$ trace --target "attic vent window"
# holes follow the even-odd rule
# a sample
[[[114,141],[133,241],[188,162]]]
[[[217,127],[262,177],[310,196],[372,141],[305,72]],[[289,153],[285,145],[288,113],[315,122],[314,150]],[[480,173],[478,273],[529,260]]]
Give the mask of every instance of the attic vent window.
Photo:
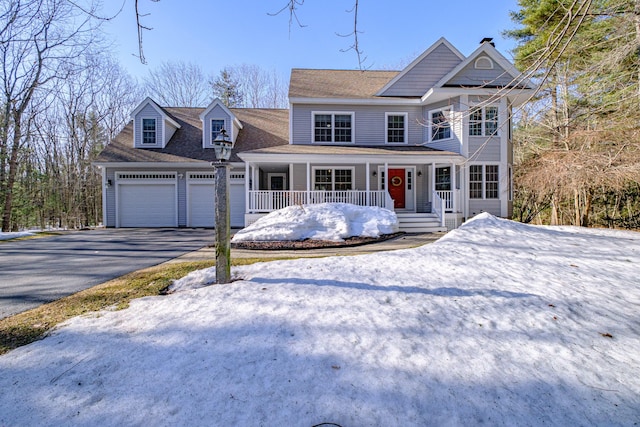
[[[489,58],[485,56],[481,56],[475,60],[475,64],[474,65],[476,69],[493,69],[494,67],[493,61]]]

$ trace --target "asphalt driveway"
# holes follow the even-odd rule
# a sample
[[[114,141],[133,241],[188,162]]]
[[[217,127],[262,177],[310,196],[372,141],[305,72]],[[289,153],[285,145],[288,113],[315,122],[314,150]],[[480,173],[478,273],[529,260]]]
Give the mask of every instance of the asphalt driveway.
[[[0,243],[0,319],[91,287],[127,273],[158,264],[213,243],[215,231],[203,229],[101,229],[86,231],[70,232],[59,235],[20,241],[7,241]]]

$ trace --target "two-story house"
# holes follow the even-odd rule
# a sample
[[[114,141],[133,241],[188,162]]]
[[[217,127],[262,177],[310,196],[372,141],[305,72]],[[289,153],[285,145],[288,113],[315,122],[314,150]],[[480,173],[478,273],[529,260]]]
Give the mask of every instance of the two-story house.
[[[397,212],[401,230],[424,231],[456,227],[465,219],[484,211],[506,218],[512,215],[512,162],[511,119],[513,108],[525,101],[534,89],[486,38],[467,58],[445,39],[440,39],[401,71],[373,71],[293,69],[291,73],[288,110],[227,108],[217,99],[206,108],[161,107],[148,97],[132,112],[132,122],[103,150],[95,164],[102,168],[104,224],[109,227],[213,227],[213,141],[221,129],[227,130],[233,142],[231,185],[231,224],[235,227],[245,226],[271,211],[295,204],[342,202],[390,208]]]

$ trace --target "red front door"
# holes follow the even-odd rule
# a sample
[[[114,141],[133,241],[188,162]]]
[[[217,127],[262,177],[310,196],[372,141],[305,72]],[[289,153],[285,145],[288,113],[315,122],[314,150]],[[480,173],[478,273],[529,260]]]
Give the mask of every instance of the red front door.
[[[388,169],[388,185],[389,193],[391,197],[394,201],[394,208],[405,208],[405,190],[406,186],[405,181],[405,169]]]

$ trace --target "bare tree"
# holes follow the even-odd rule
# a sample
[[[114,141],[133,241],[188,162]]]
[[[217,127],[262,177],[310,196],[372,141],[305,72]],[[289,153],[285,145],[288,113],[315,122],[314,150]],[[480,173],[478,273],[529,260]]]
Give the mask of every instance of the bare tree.
[[[0,26],[3,41],[0,45],[0,55],[2,59],[2,67],[0,73],[2,112],[2,120],[0,131],[0,203],[2,211],[2,231],[8,231],[12,228],[11,218],[13,207],[13,193],[18,167],[19,154],[28,140],[31,121],[24,116],[30,111],[36,91],[47,90],[47,85],[54,80],[65,77],[65,72],[70,68],[61,66],[64,64],[73,65],[75,59],[95,41],[91,17],[66,0],[51,0],[25,1],[16,0],[3,3]]]
[[[150,70],[148,75],[144,80],[144,90],[155,100],[165,106],[178,106],[197,107],[206,106],[211,99],[212,90],[208,83],[213,77],[206,75],[200,66],[194,63],[188,63],[181,61],[168,61],[163,63],[155,69]]]
[[[287,96],[288,86],[275,70],[268,71],[256,65],[250,64],[243,64],[226,68],[224,69],[234,78],[238,85],[242,100],[242,106],[249,108],[287,108],[288,104],[288,98]]]

